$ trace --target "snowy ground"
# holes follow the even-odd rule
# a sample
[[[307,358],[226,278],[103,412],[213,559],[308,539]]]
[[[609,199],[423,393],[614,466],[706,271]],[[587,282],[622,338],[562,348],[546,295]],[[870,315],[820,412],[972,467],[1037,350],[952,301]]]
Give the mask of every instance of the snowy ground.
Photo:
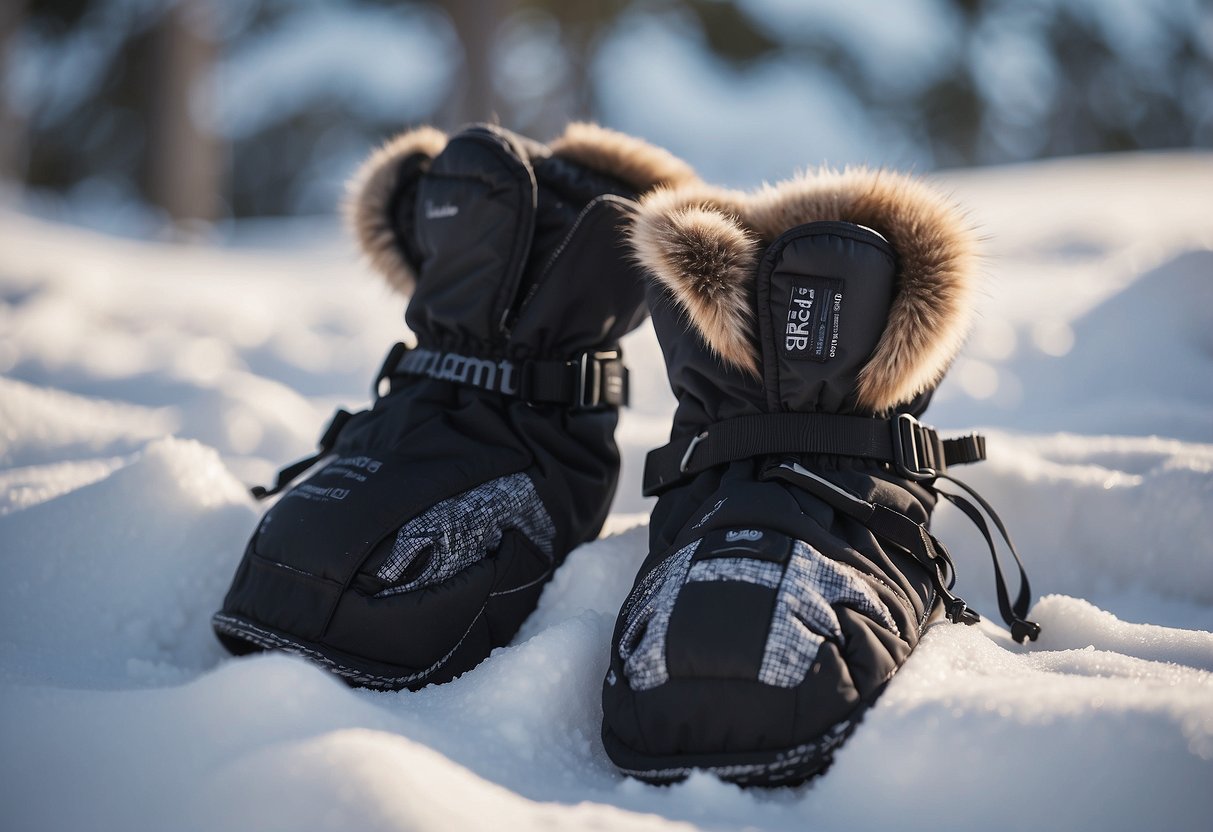
[[[400,308],[333,234],[274,248],[184,248],[117,241],[0,212],[0,828],[10,830],[619,828],[624,829],[1082,829],[1213,829],[1213,199],[1213,155],[1178,154],[1088,159],[945,176],[991,240],[980,326],[928,415],[940,427],[988,430],[993,460],[964,475],[999,508],[1022,548],[1040,599],[1032,616],[1045,627],[1041,641],[1022,649],[997,627],[936,626],[822,779],[797,789],[743,791],[702,775],[664,789],[620,778],[601,750],[599,692],[613,616],[644,554],[646,502],[637,495],[642,452],[665,441],[671,405],[650,329],[629,339],[636,405],[619,433],[627,466],[615,513],[603,539],[573,552],[514,644],[456,682],[410,694],[352,690],[303,662],[281,656],[229,659],[208,628],[258,513],[243,487],[309,450],[334,405],[360,405],[384,351],[400,334]],[[936,529],[958,555],[962,596],[993,612],[990,569],[968,524],[942,509]]]

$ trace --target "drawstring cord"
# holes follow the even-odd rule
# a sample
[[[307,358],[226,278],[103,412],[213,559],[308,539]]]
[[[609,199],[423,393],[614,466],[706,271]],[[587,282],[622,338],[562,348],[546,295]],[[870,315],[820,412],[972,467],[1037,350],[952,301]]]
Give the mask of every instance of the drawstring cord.
[[[862,524],[875,534],[907,552],[929,570],[934,588],[944,604],[945,615],[950,622],[972,625],[980,621],[980,615],[951,591],[955,581],[954,561],[945,546],[922,524],[887,506],[867,501],[790,460],[766,466],[762,479],[779,479],[798,485]],[[1005,577],[988,524],[979,509],[965,497],[936,489],[937,493],[959,508],[982,533],[988,544],[994,568],[1000,614],[1017,642],[1035,641],[1040,633],[1040,625],[1026,619],[1031,596],[1029,581],[1021,559],[1002,521],[987,501],[966,484],[942,473],[940,477],[956,484],[977,502],[995,524],[1017,563],[1020,577],[1020,589],[1013,604],[1010,600]]]

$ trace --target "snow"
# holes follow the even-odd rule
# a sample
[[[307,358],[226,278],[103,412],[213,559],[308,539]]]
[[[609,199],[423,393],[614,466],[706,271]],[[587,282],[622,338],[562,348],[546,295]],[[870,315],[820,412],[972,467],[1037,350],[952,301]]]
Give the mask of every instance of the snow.
[[[570,828],[625,829],[854,829],[1209,828],[1213,817],[1213,226],[1213,155],[1181,153],[1073,160],[943,175],[990,242],[978,329],[929,411],[930,421],[953,430],[983,429],[992,459],[961,474],[999,508],[1026,559],[1039,598],[1031,614],[1045,628],[1039,642],[1020,647],[997,624],[935,626],[822,778],[801,788],[746,791],[702,775],[663,789],[620,778],[599,743],[599,693],[614,616],[646,551],[648,502],[638,496],[643,452],[664,441],[672,406],[651,329],[628,338],[636,405],[622,417],[623,484],[604,537],[571,553],[514,643],[456,681],[409,694],[352,690],[305,662],[280,655],[229,658],[208,629],[259,511],[243,487],[309,451],[329,411],[366,403],[369,382],[389,344],[401,337],[400,305],[354,261],[349,245],[308,229],[276,248],[221,249],[119,241],[0,210],[0,750],[0,827],[16,830],[185,830]],[[958,558],[960,594],[983,610],[995,610],[985,544],[960,516],[941,508],[935,528]]]

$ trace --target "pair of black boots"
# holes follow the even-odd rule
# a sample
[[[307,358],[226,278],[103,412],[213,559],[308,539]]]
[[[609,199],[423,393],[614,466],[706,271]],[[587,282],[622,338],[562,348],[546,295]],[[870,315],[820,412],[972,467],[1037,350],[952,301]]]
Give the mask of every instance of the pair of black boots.
[[[412,295],[405,317],[418,345],[393,347],[376,381],[377,400],[365,413],[337,413],[314,457],[283,470],[273,494],[319,460],[328,463],[269,509],[251,540],[214,628],[233,653],[281,648],[310,658],[355,684],[386,690],[451,680],[512,639],[569,550],[598,536],[615,492],[620,459],[612,435],[628,388],[618,340],[651,314],[678,404],[670,444],[649,454],[645,491],[660,496],[651,521],[650,552],[619,615],[603,691],[603,740],[610,758],[626,773],[655,782],[678,779],[698,767],[742,783],[789,783],[816,774],[908,656],[934,616],[972,623],[976,616],[951,594],[951,560],[925,527],[940,496],[948,497],[986,529],[973,502],[935,487],[949,465],[984,457],[979,436],[944,441],[917,420],[967,332],[973,279],[973,238],[957,208],[925,186],[897,174],[863,171],[806,175],[747,194],[709,188],[668,152],[613,131],[578,123],[546,147],[495,126],[473,126],[451,137],[427,128],[403,134],[372,156],[353,183],[350,216],[364,252],[395,288]],[[999,577],[1003,613],[1017,638],[1033,637],[1026,581],[1012,604]]]

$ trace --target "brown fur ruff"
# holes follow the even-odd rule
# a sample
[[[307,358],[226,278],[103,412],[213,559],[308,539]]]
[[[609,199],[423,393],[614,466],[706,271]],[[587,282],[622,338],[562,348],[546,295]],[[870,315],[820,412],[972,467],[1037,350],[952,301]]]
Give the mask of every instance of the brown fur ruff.
[[[388,210],[401,162],[418,153],[434,158],[445,148],[448,136],[433,127],[420,127],[398,135],[373,153],[350,180],[343,208],[348,227],[374,270],[383,276],[391,288],[407,295],[412,293],[416,280],[413,268],[403,257],[392,229]],[[642,193],[660,185],[679,185],[697,181],[692,168],[666,151],[630,136],[589,123],[573,123],[549,146],[552,153],[596,171],[612,176]]]
[[[759,375],[758,359],[749,341],[754,325],[753,310],[748,296],[759,248],[758,239],[740,223],[737,208],[743,197],[739,194],[703,185],[674,189],[660,188],[642,201],[632,225],[630,239],[636,259],[654,274],[667,289],[712,350],[724,361]]]
[[[346,223],[373,269],[383,276],[391,288],[407,295],[412,293],[416,280],[413,268],[404,258],[390,224],[389,203],[397,182],[397,173],[402,162],[419,153],[432,159],[446,147],[447,135],[427,125],[397,135],[379,148],[363,163],[347,185],[347,195],[342,207]]]
[[[593,170],[613,176],[639,192],[644,192],[661,185],[677,185],[696,181],[696,175],[691,167],[667,151],[637,138],[590,123],[575,122],[568,125],[563,134],[549,143],[553,155],[568,159]]]
[[[976,238],[961,209],[919,180],[888,171],[852,169],[811,173],[747,194],[707,191],[701,187],[657,192],[642,202],[631,234],[636,257],[669,289],[711,347],[724,361],[758,375],[759,359],[749,297],[759,250],[791,227],[815,221],[846,221],[873,228],[887,238],[897,254],[896,291],[885,329],[857,381],[857,406],[880,414],[937,385],[961,347],[969,329],[976,268]]]

